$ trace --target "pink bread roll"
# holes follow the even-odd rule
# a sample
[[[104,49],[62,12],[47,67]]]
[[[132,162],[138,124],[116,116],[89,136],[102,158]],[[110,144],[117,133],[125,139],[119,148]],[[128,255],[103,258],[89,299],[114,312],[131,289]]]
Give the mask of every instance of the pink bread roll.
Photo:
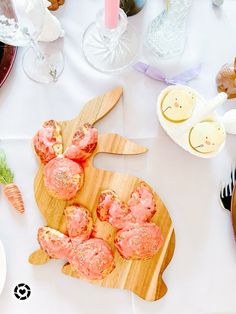
[[[113,270],[115,266],[114,261],[114,255],[110,247],[104,240],[96,238],[92,238],[78,245],[71,253],[68,257],[68,260],[73,270],[74,271],[78,272],[80,276],[86,279],[93,280],[103,279],[105,277]]]
[[[65,200],[69,200],[73,198],[83,185],[83,181],[84,173],[83,169],[80,165],[73,161],[66,158],[60,157],[56,157],[58,158],[53,159],[45,166],[44,171],[44,180],[45,186],[49,193],[51,195],[56,198]]]
[[[128,206],[132,215],[134,218],[135,222],[146,222],[150,221],[150,220],[156,212],[156,203],[153,196],[153,192],[143,183],[141,183],[133,192],[131,195],[130,199],[128,202]]]
[[[88,123],[87,123],[77,131],[74,135],[72,140],[72,144],[66,149],[64,155],[65,157],[76,161],[77,162],[82,162],[86,160],[92,153],[95,149],[97,145],[98,137],[98,130]]]
[[[123,228],[126,224],[130,222],[134,222],[132,215],[131,215],[128,207],[125,203],[120,200],[115,192],[111,190],[106,190],[101,193],[98,204],[97,211],[97,215],[100,220],[109,222],[112,226],[118,229],[119,229]]]
[[[63,147],[62,144],[62,140],[61,127],[56,121],[52,120],[51,120],[44,123],[42,128],[37,132],[33,139],[33,143],[35,151],[38,156],[43,164],[47,164],[50,160],[56,157],[60,154],[62,154]]]
[[[75,238],[76,237],[81,239],[81,241],[88,240],[93,230],[93,222],[91,214],[87,209],[78,204],[73,204],[75,205],[68,206],[66,207],[65,212],[66,221],[68,233],[71,238]]]
[[[145,223],[141,224],[135,223],[137,224],[131,224],[127,225],[124,229],[118,231],[115,240],[115,245],[121,256],[127,259],[146,259],[150,258],[155,255],[163,244],[163,237],[160,228],[156,224],[152,223]]]
[[[38,230],[38,241],[43,251],[47,253],[49,257],[57,259],[66,259],[72,249],[72,245],[70,240],[67,236],[56,230],[49,227],[43,227]]]

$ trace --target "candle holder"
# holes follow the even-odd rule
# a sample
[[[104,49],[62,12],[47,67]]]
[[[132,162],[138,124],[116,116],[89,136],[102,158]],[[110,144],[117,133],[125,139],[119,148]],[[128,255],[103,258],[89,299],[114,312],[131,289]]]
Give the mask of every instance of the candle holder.
[[[132,63],[136,55],[138,46],[138,40],[135,31],[129,23],[128,25],[127,17],[123,10],[119,9],[119,18],[117,27],[113,28],[109,28],[105,26],[105,19],[103,10],[98,13],[97,20],[88,27],[83,36],[83,53],[88,63],[97,70],[103,72],[113,72],[122,70]]]

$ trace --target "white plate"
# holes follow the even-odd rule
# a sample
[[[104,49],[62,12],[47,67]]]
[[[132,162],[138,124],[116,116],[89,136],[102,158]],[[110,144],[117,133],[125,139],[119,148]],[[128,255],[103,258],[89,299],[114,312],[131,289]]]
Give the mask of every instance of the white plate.
[[[0,240],[0,296],[1,294],[5,284],[6,276],[6,258],[4,248],[2,243]]]

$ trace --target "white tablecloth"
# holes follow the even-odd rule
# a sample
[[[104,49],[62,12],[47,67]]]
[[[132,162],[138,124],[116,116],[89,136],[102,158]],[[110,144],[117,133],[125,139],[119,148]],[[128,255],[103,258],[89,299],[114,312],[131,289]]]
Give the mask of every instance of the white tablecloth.
[[[21,216],[11,208],[1,194],[0,201],[1,212],[0,227],[0,237],[6,249],[8,269],[6,285],[0,299],[0,314],[49,314],[53,313],[86,314],[94,313],[103,314],[147,314],[151,313],[174,314],[197,314],[211,312],[236,312],[236,249],[231,226],[229,213],[221,209],[218,200],[220,182],[228,178],[232,161],[236,159],[236,136],[228,136],[224,151],[214,159],[210,160],[197,159],[176,146],[160,127],[155,114],[157,96],[166,85],[146,77],[130,68],[121,74],[112,77],[96,72],[87,65],[82,56],[81,47],[82,34],[89,23],[94,20],[97,11],[102,5],[102,0],[69,0],[56,14],[60,19],[65,29],[64,51],[66,60],[64,73],[56,84],[42,85],[30,81],[24,74],[21,66],[22,50],[19,50],[15,66],[9,78],[0,91],[0,145],[6,152],[9,163],[15,173],[15,180],[19,185],[24,195],[26,214]],[[105,118],[97,124],[99,131],[118,132],[150,148],[147,154],[134,157],[123,157],[103,155],[96,158],[96,166],[109,169],[128,172],[141,177],[153,186],[165,203],[173,220],[176,234],[176,248],[174,256],[163,277],[168,287],[168,292],[164,298],[155,302],[146,302],[127,291],[101,288],[61,274],[62,261],[52,261],[45,265],[36,267],[28,264],[27,258],[38,246],[36,238],[37,229],[45,223],[34,201],[33,182],[38,165],[31,148],[30,139],[44,120],[51,119],[66,120],[76,116],[86,101],[113,88],[118,85],[124,86],[124,97],[113,111]],[[207,98],[213,97],[216,93],[215,76],[221,65],[234,60],[236,43],[236,0],[225,0],[225,4],[219,9],[213,8],[210,0],[195,0],[188,21],[188,41],[184,55],[180,58],[166,62],[160,62],[159,67],[169,75],[175,74],[192,65],[202,62],[202,69],[200,77],[189,83]],[[146,53],[143,49],[143,37],[149,21],[160,12],[164,5],[162,1],[148,0],[144,10],[129,20],[136,28],[140,36],[140,60],[146,60]],[[15,286],[22,282],[29,284],[32,291],[31,297],[25,301],[17,301],[13,292]],[[236,107],[236,99],[226,102],[222,111]]]

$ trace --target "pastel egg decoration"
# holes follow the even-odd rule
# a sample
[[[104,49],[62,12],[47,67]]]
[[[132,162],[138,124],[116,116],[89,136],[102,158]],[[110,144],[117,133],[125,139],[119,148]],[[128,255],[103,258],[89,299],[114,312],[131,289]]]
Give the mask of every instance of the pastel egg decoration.
[[[216,156],[224,147],[226,136],[225,126],[223,120],[215,111],[217,107],[224,103],[227,98],[227,93],[220,93],[213,99],[208,101],[201,96],[197,91],[187,86],[179,85],[166,87],[158,97],[157,106],[157,114],[161,125],[166,132],[172,139],[177,144],[189,153],[201,158],[211,158]]]

